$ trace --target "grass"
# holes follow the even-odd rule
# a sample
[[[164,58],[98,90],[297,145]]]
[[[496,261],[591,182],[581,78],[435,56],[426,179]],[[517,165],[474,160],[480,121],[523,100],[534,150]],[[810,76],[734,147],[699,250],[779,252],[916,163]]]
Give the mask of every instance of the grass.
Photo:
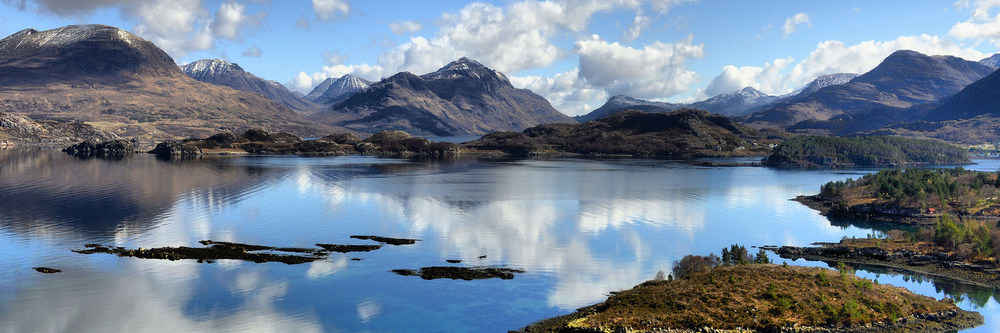
[[[718,267],[709,272],[674,281],[650,281],[612,296],[606,301],[592,308],[594,312],[566,324],[572,327],[602,330],[639,329],[645,330],[711,327],[718,329],[733,329],[738,328],[761,329],[774,326],[824,326],[851,327],[872,323],[889,322],[915,314],[936,313],[957,308],[953,303],[914,294],[902,288],[876,284],[848,273],[819,268],[775,265],[740,265]]]

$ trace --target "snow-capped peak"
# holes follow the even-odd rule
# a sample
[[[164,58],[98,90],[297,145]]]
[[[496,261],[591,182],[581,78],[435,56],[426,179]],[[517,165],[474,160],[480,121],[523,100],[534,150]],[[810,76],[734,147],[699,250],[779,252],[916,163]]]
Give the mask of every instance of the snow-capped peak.
[[[124,42],[132,46],[136,46],[143,40],[138,37],[124,30],[106,25],[93,24],[89,25],[70,25],[55,29],[43,31],[38,31],[34,29],[24,29],[0,41],[0,48],[6,51],[12,51],[22,47],[60,47],[88,40],[116,40]]]
[[[244,71],[237,63],[230,63],[221,59],[203,59],[181,66],[183,71],[190,76],[201,75],[214,75],[237,71]]]

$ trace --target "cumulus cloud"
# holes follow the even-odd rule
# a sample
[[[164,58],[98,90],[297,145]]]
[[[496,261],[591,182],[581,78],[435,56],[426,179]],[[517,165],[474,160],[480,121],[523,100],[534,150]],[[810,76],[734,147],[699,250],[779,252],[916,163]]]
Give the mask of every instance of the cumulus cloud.
[[[405,21],[397,22],[392,22],[388,25],[393,33],[398,35],[415,33],[420,31],[424,28],[420,23],[412,20]]]
[[[693,37],[674,43],[655,42],[638,49],[604,41],[596,37],[576,42],[576,51],[580,60],[579,78],[586,80],[589,84],[603,88],[611,95],[623,94],[640,98],[657,98],[671,96],[687,90],[688,86],[699,81],[700,77],[696,72],[689,70],[685,67],[687,60],[704,57],[703,45],[694,45]]]
[[[258,26],[267,13],[263,11],[252,14],[246,14],[246,5],[230,1],[222,3],[214,16],[201,0],[100,0],[78,1],[48,0],[1,0],[24,10],[53,14],[62,17],[84,17],[100,9],[111,8],[119,8],[124,18],[139,20],[132,29],[133,33],[153,42],[175,57],[182,56],[186,53],[214,48],[217,39],[240,40],[243,32],[250,26]]]
[[[804,24],[811,28],[811,23],[810,19],[808,15],[804,13],[798,13],[791,17],[786,20],[783,29],[785,37],[787,37],[796,31],[798,26]]]
[[[346,16],[350,10],[350,3],[346,0],[312,0],[312,6],[317,18],[322,21],[328,21],[338,17],[338,13]]]
[[[996,46],[1000,47],[1000,14],[995,15],[991,15],[995,8],[1000,6],[1000,1],[990,0],[981,0],[972,5],[972,16],[966,21],[957,23],[950,29],[949,35],[959,39],[970,39],[985,40],[992,43]],[[968,1],[961,1],[955,4],[957,8],[968,8],[970,5]]]
[[[746,86],[751,86],[770,94],[782,94],[790,92],[806,84],[820,75],[836,73],[864,73],[874,68],[888,55],[898,50],[912,50],[930,55],[950,55],[968,59],[980,59],[984,57],[983,53],[971,48],[965,48],[950,39],[927,35],[904,36],[888,41],[867,41],[852,45],[833,40],[819,43],[807,58],[797,63],[791,58],[776,59],[759,67],[751,66],[725,66],[719,76],[713,78],[705,92],[709,96],[736,90]]]
[[[530,90],[547,98],[553,106],[557,106],[560,110],[572,116],[585,114],[600,106],[609,96],[605,90],[588,84],[585,80],[579,79],[579,68],[557,74],[552,77],[532,76],[509,76],[510,81],[516,87]]]
[[[258,47],[255,45],[253,45],[242,52],[242,55],[249,57],[259,58],[262,54],[262,50]]]
[[[263,10],[252,16],[245,15],[246,5],[234,2],[228,2],[221,5],[212,24],[212,30],[217,36],[233,40],[237,40],[241,39],[240,34],[247,25],[259,26],[268,13]]]
[[[312,74],[300,73],[289,83],[301,91],[308,91],[307,81],[316,84],[327,78],[351,74],[374,80],[403,71],[421,74],[433,71],[453,60],[464,56],[475,59],[489,67],[508,74],[514,84],[534,90],[550,100],[556,108],[574,113],[585,106],[591,107],[610,94],[630,94],[638,97],[659,98],[676,94],[700,79],[696,73],[685,69],[686,59],[703,57],[702,47],[693,43],[691,38],[675,43],[655,43],[636,48],[598,40],[590,40],[588,28],[591,18],[597,13],[619,10],[634,10],[637,14],[622,40],[627,44],[635,40],[652,20],[642,10],[665,14],[676,5],[693,0],[554,0],[550,1],[514,1],[502,6],[476,2],[467,5],[456,12],[442,14],[437,21],[438,31],[431,37],[413,36],[406,42],[382,54],[375,64],[328,64]],[[552,77],[516,76],[521,71],[546,67],[575,55],[580,57],[579,68]],[[389,27],[397,34],[414,30],[405,22],[393,22]],[[565,39],[582,40],[571,47],[557,46],[555,40]]]

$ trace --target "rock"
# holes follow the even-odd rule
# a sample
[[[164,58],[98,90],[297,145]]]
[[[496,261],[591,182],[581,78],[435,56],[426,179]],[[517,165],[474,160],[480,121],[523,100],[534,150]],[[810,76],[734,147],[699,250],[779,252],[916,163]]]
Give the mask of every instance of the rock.
[[[104,158],[123,158],[127,156],[138,152],[132,142],[125,140],[118,139],[98,143],[94,143],[89,141],[84,141],[72,146],[64,148],[63,151],[68,154],[83,158],[95,157]]]
[[[253,128],[246,131],[243,136],[246,140],[251,141],[266,142],[271,141],[271,135],[266,131],[260,128]]]
[[[342,253],[355,252],[367,252],[380,249],[382,245],[350,245],[328,244],[315,244],[318,246],[330,251]]]
[[[400,245],[406,245],[415,244],[420,239],[415,239],[395,238],[385,237],[370,235],[366,236],[362,235],[353,235],[349,237],[355,239],[368,240],[372,240],[377,242],[384,243],[397,246]]]
[[[363,140],[357,136],[353,134],[347,133],[342,133],[338,134],[334,134],[328,135],[319,140],[331,141],[338,144],[353,145],[359,143]]]
[[[61,271],[62,270],[45,267],[34,267],[32,268],[38,272],[48,274],[60,273]]]
[[[193,156],[202,154],[202,150],[200,148],[180,142],[161,142],[152,150],[148,152],[160,156],[170,157],[173,156]]]
[[[498,278],[505,279],[513,279],[515,273],[523,273],[526,271],[516,269],[501,267],[463,267],[441,266],[435,266],[431,267],[425,267],[418,270],[406,269],[396,269],[391,272],[405,276],[419,276],[425,280],[429,280],[445,278],[450,279],[472,280]]]

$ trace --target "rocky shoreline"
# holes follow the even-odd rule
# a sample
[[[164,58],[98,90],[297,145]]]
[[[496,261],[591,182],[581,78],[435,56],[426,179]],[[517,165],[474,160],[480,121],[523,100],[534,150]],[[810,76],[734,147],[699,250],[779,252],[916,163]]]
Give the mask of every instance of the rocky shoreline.
[[[887,247],[847,245],[843,241],[839,243],[818,243],[813,247],[803,247],[783,246],[777,249],[769,248],[783,258],[790,259],[803,259],[817,261],[840,262],[851,264],[881,266],[933,276],[944,277],[980,286],[995,288],[1000,288],[1000,267],[986,263],[969,262],[958,257],[945,253],[929,251],[919,251],[905,248],[899,249],[893,249]]]
[[[821,215],[829,217],[852,218],[872,222],[882,222],[905,225],[916,226],[933,226],[940,214],[923,214],[899,210],[893,210],[888,208],[882,209],[875,207],[868,207],[864,209],[850,209],[839,206],[836,202],[823,198],[818,195],[801,195],[789,200],[798,202],[814,210],[818,211]],[[978,217],[972,216],[972,218],[988,218],[986,217]]]

